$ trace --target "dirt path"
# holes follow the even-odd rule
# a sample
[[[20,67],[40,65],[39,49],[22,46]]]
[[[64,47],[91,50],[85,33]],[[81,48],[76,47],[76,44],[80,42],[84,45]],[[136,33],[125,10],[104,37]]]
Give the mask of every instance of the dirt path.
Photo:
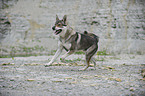
[[[98,59],[97,63],[97,67],[95,71],[93,67],[91,67],[85,71],[79,71],[77,70],[83,67],[83,61],[83,55],[73,55],[68,58],[67,59],[67,63],[61,63],[62,65],[58,63],[54,64],[54,66],[47,67],[44,67],[44,64],[48,62],[48,58],[51,58],[51,56],[24,57],[6,58],[0,58],[0,96],[144,96],[145,92],[145,82],[142,76],[141,75],[141,71],[145,66],[145,55],[130,55],[108,56],[103,56],[95,57]]]

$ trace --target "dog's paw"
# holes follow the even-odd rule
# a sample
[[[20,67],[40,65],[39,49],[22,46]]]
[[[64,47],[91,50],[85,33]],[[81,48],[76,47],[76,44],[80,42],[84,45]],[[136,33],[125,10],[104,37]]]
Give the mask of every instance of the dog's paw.
[[[87,69],[83,68],[81,69],[77,70],[79,71],[85,71]]]
[[[44,65],[46,67],[48,67],[52,65],[52,63],[49,63]]]
[[[46,67],[52,66],[50,65],[43,65]]]
[[[88,67],[89,66],[86,67],[78,70],[81,71],[85,71]]]

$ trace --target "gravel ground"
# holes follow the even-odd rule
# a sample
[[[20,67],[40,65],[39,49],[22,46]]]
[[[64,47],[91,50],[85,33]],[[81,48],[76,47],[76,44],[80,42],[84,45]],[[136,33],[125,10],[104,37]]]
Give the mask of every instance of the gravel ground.
[[[145,69],[145,55],[128,55],[108,56],[110,55],[102,56],[96,56],[97,62],[96,60],[97,66],[96,70],[95,71],[92,64],[86,71],[77,71],[80,69],[84,67],[84,56],[82,55],[71,55],[71,56],[67,58],[67,63],[63,63],[58,60],[53,66],[48,67],[44,67],[44,64],[48,62],[52,56],[38,56],[24,57],[4,58],[0,58],[0,96],[145,96],[145,78],[142,77],[141,72],[142,69]]]

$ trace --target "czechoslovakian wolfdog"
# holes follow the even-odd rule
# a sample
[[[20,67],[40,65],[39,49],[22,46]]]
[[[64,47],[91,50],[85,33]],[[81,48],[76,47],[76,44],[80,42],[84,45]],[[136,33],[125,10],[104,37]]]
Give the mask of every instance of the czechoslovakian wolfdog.
[[[85,51],[86,59],[86,67],[81,70],[85,70],[89,67],[89,63],[91,59],[92,60],[94,64],[94,68],[96,69],[96,63],[94,57],[93,59],[93,55],[97,52],[98,48],[98,45],[99,37],[92,33],[88,33],[87,31],[84,31],[84,33],[79,33],[74,31],[67,23],[67,17],[65,14],[62,20],[59,19],[57,15],[56,16],[56,20],[55,25],[51,28],[53,29],[55,34],[59,36],[59,39],[58,48],[55,54],[52,59],[49,63],[44,66],[46,67],[51,66],[56,59],[58,58],[64,48],[67,52],[62,56],[61,60],[63,60],[68,56],[78,50],[82,50]]]

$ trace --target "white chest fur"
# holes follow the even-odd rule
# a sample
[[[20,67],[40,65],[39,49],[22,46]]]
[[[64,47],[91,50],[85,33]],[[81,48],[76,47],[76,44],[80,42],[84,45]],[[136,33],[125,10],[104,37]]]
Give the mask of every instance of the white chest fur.
[[[69,50],[71,46],[71,43],[63,43],[62,45],[67,49]]]

